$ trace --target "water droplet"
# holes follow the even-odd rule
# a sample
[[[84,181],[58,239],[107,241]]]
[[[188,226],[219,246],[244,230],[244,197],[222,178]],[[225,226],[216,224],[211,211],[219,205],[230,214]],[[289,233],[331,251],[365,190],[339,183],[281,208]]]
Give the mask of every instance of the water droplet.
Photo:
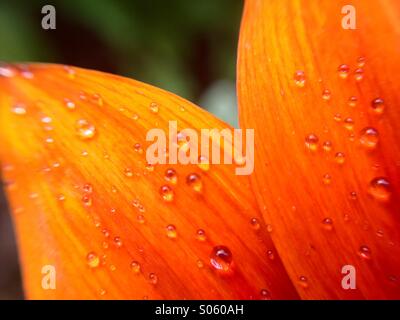
[[[200,156],[199,158],[198,165],[199,168],[204,171],[208,171],[210,166],[208,158],[204,156]]]
[[[275,258],[275,256],[272,250],[268,250],[267,252],[267,256],[270,260],[274,260]]]
[[[193,174],[189,174],[186,179],[187,184],[196,192],[201,192],[203,187],[203,184],[201,179],[200,176],[195,173],[191,173]]]
[[[357,193],[355,191],[351,191],[353,192],[350,192],[349,197],[351,200],[357,200]]]
[[[175,185],[177,182],[177,174],[175,170],[171,168],[170,168],[166,170],[165,175],[165,179],[170,182],[170,183]]]
[[[125,176],[130,177],[134,176],[133,175],[132,169],[129,167],[128,167],[124,169],[124,172]]]
[[[83,185],[83,191],[87,193],[91,193],[93,192],[93,188],[91,184],[87,183]]]
[[[379,134],[377,130],[375,128],[371,127],[367,127],[363,129],[360,134],[360,144],[364,146],[371,149],[375,148],[378,142],[379,138]]]
[[[342,79],[346,79],[348,76],[350,70],[349,66],[345,64],[341,64],[338,68],[338,71],[339,75]]]
[[[95,92],[92,96],[92,101],[99,105],[99,106],[103,106],[103,100],[100,94],[96,93]]]
[[[366,58],[364,56],[360,56],[357,60],[357,65],[360,69],[361,68],[365,66]]]
[[[342,152],[337,152],[335,155],[335,159],[336,163],[341,164],[343,164],[345,161],[345,154]]]
[[[300,71],[296,71],[294,75],[294,81],[297,87],[304,87],[305,85],[306,79],[304,71],[302,71],[298,70]]]
[[[210,262],[212,266],[216,269],[220,271],[226,272],[230,270],[231,268],[233,257],[232,259],[232,254],[228,247],[224,246],[217,246],[213,248],[213,249],[210,256]]]
[[[273,229],[272,225],[271,224],[267,224],[266,227],[267,232],[272,233]]]
[[[357,103],[357,99],[358,101],[357,97],[353,96],[352,96],[350,97],[349,97],[348,101],[348,105],[352,107],[355,107]]]
[[[163,185],[160,189],[160,194],[162,197],[164,201],[169,202],[173,201],[174,197],[174,193],[171,187],[167,185]]]
[[[76,128],[77,134],[80,138],[85,140],[93,138],[95,136],[96,130],[95,126],[91,124],[86,120],[82,119],[81,119],[76,122]]]
[[[156,274],[154,273],[150,273],[149,276],[149,282],[154,285],[156,285],[158,282],[158,278]]]
[[[271,300],[271,295],[269,291],[265,289],[261,289],[260,291],[260,295],[262,300]]]
[[[135,145],[134,143],[134,150],[140,154],[144,153],[143,152],[143,150],[140,143],[136,143]]]
[[[66,107],[70,110],[74,110],[76,107],[75,103],[69,99],[65,98],[67,99],[64,99],[64,103]]]
[[[83,194],[82,201],[84,205],[84,206],[89,207],[92,205],[92,199],[90,195],[86,194],[84,196]]]
[[[196,238],[200,241],[205,241],[206,239],[206,234],[204,230],[202,229],[198,229],[196,233]]]
[[[331,180],[332,180],[331,176],[328,174],[324,174],[323,178],[323,182],[326,186],[327,185],[331,184]]]
[[[155,113],[153,114],[157,114],[159,111],[159,107],[157,103],[156,102],[152,102],[149,107],[150,112]]]
[[[114,240],[114,244],[118,247],[121,247],[123,243],[122,242],[121,238],[119,236],[115,236],[117,237],[114,237],[113,242]]]
[[[308,279],[304,276],[300,276],[299,279],[299,283],[303,288],[307,288],[308,286]]]
[[[333,228],[333,222],[331,218],[325,218],[325,220],[324,218],[322,222],[324,229],[325,229],[329,231],[331,231]]]
[[[327,152],[330,152],[332,149],[332,142],[330,141],[325,141],[323,144],[323,150]]]
[[[86,258],[87,260],[88,265],[92,268],[94,268],[98,267],[100,263],[100,259],[98,255],[96,253],[92,252],[91,252],[89,253],[88,253]]]
[[[144,224],[145,223],[145,219],[144,215],[140,214],[137,216],[137,220],[140,224]]]
[[[372,110],[375,114],[382,114],[384,110],[385,106],[384,104],[384,100],[381,98],[375,98],[372,102],[371,104]]]
[[[171,224],[166,227],[166,231],[167,237],[173,239],[177,237],[177,233],[176,228],[174,225]]]
[[[198,268],[203,268],[204,266],[204,262],[203,261],[199,259],[199,261],[198,259],[196,263]]]
[[[323,100],[327,100],[326,101],[330,100],[331,96],[331,94],[330,90],[326,89],[324,91],[323,89],[322,96]]]
[[[357,68],[354,72],[354,77],[357,82],[359,82],[363,80],[364,76],[364,70],[361,68]]]
[[[12,109],[12,112],[18,115],[25,115],[27,113],[26,106],[22,104],[15,104],[17,105],[13,105],[11,111]]]
[[[390,199],[391,193],[391,186],[388,180],[384,177],[378,177],[373,179],[370,183],[369,190],[368,190],[370,195],[371,195],[376,199],[380,201],[387,201]]]
[[[348,130],[353,130],[354,126],[354,120],[352,118],[348,117],[344,119],[343,123],[344,127]]]
[[[141,269],[141,267],[139,263],[140,262],[134,261],[132,261],[130,265],[131,270],[135,273],[140,273]]]
[[[342,119],[342,118],[341,114],[337,113],[334,115],[334,119],[336,122],[340,122]]]
[[[360,257],[361,257],[368,260],[371,259],[371,251],[368,246],[364,245],[362,245],[359,249],[359,253]]]
[[[252,218],[250,221],[250,223],[253,229],[258,230],[260,229],[260,224],[257,218]]]
[[[315,134],[309,134],[305,139],[305,144],[308,149],[314,151],[316,151],[318,147],[318,143],[319,139]]]

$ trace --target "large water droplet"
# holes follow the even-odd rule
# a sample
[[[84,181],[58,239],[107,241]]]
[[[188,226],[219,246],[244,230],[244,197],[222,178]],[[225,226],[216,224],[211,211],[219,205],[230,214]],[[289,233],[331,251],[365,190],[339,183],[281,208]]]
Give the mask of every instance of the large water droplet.
[[[100,263],[100,259],[98,255],[96,253],[92,252],[91,252],[89,253],[88,253],[86,258],[87,260],[88,265],[92,268],[94,268],[98,267]]]
[[[387,201],[390,199],[391,193],[391,186],[387,178],[383,177],[378,177],[373,179],[370,183],[370,185],[368,190],[370,195],[371,195],[376,199],[380,201]]]
[[[217,246],[213,248],[213,249],[210,256],[210,262],[212,266],[216,269],[220,271],[226,272],[230,270],[231,268],[232,263],[233,259],[232,254],[229,248],[225,246]]]
[[[360,134],[360,144],[364,146],[371,149],[375,148],[379,140],[379,134],[377,130],[375,128],[371,127],[367,127],[363,129]]]

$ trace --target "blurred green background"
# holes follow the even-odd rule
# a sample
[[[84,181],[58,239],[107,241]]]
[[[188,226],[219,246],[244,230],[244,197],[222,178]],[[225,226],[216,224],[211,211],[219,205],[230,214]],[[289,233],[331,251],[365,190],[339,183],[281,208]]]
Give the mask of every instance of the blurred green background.
[[[237,126],[237,114],[235,84],[236,53],[242,6],[242,0],[142,0],[120,1],[115,0],[45,1],[34,0],[20,1],[10,1],[0,0],[0,61],[25,61],[48,62],[67,64],[109,72],[133,78],[173,92],[205,108],[230,124]],[[15,241],[4,195],[0,193],[0,299],[16,299],[23,298]],[[41,26],[42,15],[41,8],[48,3],[56,8],[56,30],[43,30]]]

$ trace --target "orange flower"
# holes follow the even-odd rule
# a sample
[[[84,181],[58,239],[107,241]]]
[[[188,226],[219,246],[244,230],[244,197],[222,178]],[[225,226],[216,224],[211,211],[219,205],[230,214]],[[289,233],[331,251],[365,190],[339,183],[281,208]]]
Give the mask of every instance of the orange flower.
[[[146,133],[155,127],[168,132],[168,120],[178,121],[178,129],[231,128],[203,110],[172,94],[133,80],[80,68],[41,64],[0,66],[0,159],[17,233],[27,298],[78,299],[202,299],[399,298],[399,201],[399,132],[395,130],[399,103],[397,76],[399,72],[398,14],[396,1],[356,2],[358,30],[343,30],[340,26],[340,4],[310,1],[266,1],[248,0],[245,5],[239,45],[238,90],[241,126],[255,129],[255,171],[250,177],[235,175],[235,164],[149,165],[146,161]],[[342,268],[346,265],[354,266],[357,273],[357,287],[353,291],[341,288]],[[56,271],[56,290],[44,290],[42,268],[49,265]],[[226,152],[227,145],[218,145]]]

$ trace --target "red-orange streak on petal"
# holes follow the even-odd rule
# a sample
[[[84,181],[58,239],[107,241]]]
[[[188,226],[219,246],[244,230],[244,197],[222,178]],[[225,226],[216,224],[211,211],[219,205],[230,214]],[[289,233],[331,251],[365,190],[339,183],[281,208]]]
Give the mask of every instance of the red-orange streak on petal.
[[[247,0],[240,35],[238,67],[238,88],[241,126],[255,128],[256,150],[255,172],[252,177],[252,185],[258,193],[258,204],[266,209],[263,213],[266,222],[271,224],[274,230],[272,237],[284,263],[301,296],[305,298],[400,298],[400,212],[399,208],[400,170],[400,95],[399,75],[400,71],[400,7],[398,1],[351,1],[356,10],[356,30],[346,30],[341,27],[342,16],[341,11],[348,1],[275,1]],[[379,201],[368,193],[370,181],[377,177],[385,177],[391,183],[391,199],[386,202]],[[360,144],[360,131],[366,127],[373,127],[380,133],[377,147],[370,150]],[[344,276],[341,272],[343,265],[353,265],[356,269],[356,290],[344,290],[340,284]],[[371,101],[379,96],[385,100],[384,114],[378,115],[371,110]],[[305,136],[315,134],[319,139],[317,151],[313,152],[305,146]],[[294,75],[297,70],[305,71],[306,85],[302,89],[295,84]],[[337,71],[340,64],[348,64],[351,69],[347,79],[342,79]],[[337,164],[334,155],[338,152],[345,153],[345,162],[341,165]],[[357,83],[354,72],[358,67],[363,69],[364,78]],[[325,141],[332,141],[331,152],[325,152],[322,147]],[[325,88],[331,91],[331,99],[327,101],[321,97]],[[358,97],[356,106],[350,107],[347,100],[352,96]],[[365,257],[370,254],[370,260],[359,255],[361,246],[367,246]],[[343,122],[348,116],[354,120],[354,129]],[[327,217],[332,221],[333,230],[323,222]],[[308,286],[298,279],[302,276],[307,278]],[[331,176],[331,182],[327,179],[322,178],[327,174]],[[358,57],[365,57],[365,67],[362,62]]]
[[[285,271],[263,222],[260,230],[254,230],[250,222],[253,217],[262,220],[251,191],[248,178],[234,175],[234,165],[211,165],[208,171],[203,171],[195,165],[157,165],[153,168],[146,168],[145,150],[152,142],[145,142],[147,130],[156,127],[168,132],[168,120],[177,120],[179,129],[228,128],[225,124],[199,108],[172,94],[139,82],[103,73],[76,68],[51,65],[32,65],[23,67],[30,71],[21,74],[21,68],[7,67],[2,70],[15,71],[14,77],[0,77],[0,138],[1,144],[0,157],[17,233],[26,291],[28,298],[174,299],[218,299],[298,298],[297,294]],[[225,275],[219,273],[209,264],[213,246],[224,245],[231,250],[233,258],[232,273]],[[44,265],[54,265],[57,273],[56,290],[44,290],[41,285],[43,275],[40,271]],[[83,119],[96,126],[96,134],[92,139],[82,140],[76,135],[76,121]],[[197,193],[185,183],[187,175],[194,172],[200,176],[203,184],[203,192]],[[173,188],[174,198],[172,202],[165,202],[158,191],[163,184]],[[174,167],[178,177],[176,186],[165,180],[165,170]],[[89,267],[87,259],[88,253],[95,253],[99,258],[99,266]],[[170,223],[176,227],[177,236],[174,240],[167,237],[166,228]],[[17,114],[11,109],[20,103],[26,107],[26,114]],[[206,241],[196,240],[197,229],[203,229],[206,234]],[[130,268],[133,261],[140,263],[140,272],[136,273]],[[157,103],[159,110],[156,114],[149,110],[150,103]],[[75,103],[75,110],[68,109],[66,101]],[[262,289],[269,291],[270,295],[263,296]],[[131,177],[127,176],[126,168],[132,171]],[[267,254],[270,249],[275,259]],[[136,146],[139,142],[143,152]]]

